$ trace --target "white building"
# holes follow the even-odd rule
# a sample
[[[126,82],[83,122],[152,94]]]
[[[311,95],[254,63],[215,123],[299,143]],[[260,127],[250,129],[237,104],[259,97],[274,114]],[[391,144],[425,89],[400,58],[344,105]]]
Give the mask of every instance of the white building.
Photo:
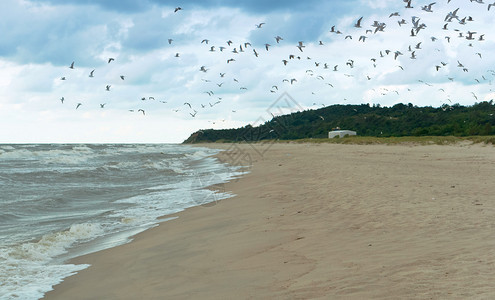
[[[351,136],[356,135],[358,134],[354,131],[346,130],[332,130],[334,131],[330,131],[328,135],[330,137],[328,138],[333,138],[337,136],[338,136],[341,138],[345,137],[346,136]]]

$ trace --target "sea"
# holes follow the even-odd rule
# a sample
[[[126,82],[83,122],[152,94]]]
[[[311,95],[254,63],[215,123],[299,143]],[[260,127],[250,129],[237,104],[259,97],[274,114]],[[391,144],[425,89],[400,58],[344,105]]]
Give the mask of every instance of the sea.
[[[84,264],[77,265],[68,263],[71,258],[128,243],[136,234],[173,218],[167,216],[193,206],[202,206],[207,210],[218,201],[233,196],[222,187],[224,183],[245,173],[240,169],[222,162],[214,157],[220,150],[172,144],[0,144],[0,299],[40,299],[58,283],[88,266]]]

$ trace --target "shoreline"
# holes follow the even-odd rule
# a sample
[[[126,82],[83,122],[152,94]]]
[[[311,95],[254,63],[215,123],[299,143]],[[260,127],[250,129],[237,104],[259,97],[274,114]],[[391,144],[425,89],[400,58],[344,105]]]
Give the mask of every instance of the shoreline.
[[[490,200],[495,191],[492,186],[495,152],[492,146],[470,145],[431,146],[391,145],[281,144],[273,144],[262,154],[248,144],[236,145],[236,152],[249,154],[252,165],[248,174],[225,184],[225,189],[237,195],[207,207],[197,206],[167,217],[179,216],[137,235],[130,243],[73,259],[71,263],[92,265],[53,288],[43,299],[125,299],[200,298],[204,299],[235,298],[364,298],[488,297],[495,295],[491,280],[495,272],[495,242],[492,235],[495,204]],[[230,148],[230,144],[201,144],[215,149]],[[222,152],[218,156],[225,161],[228,153]]]

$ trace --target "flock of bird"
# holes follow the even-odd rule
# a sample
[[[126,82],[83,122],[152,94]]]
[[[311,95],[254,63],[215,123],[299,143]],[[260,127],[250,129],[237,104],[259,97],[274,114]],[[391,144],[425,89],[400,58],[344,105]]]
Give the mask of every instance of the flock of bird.
[[[228,101],[224,96],[241,95],[251,88],[243,84],[231,66],[241,59],[247,59],[251,61],[269,56],[272,61],[277,61],[285,68],[293,67],[304,72],[285,72],[296,75],[282,78],[270,83],[265,83],[267,96],[296,86],[301,82],[312,82],[311,86],[319,88],[307,91],[309,97],[315,97],[323,91],[327,94],[342,80],[348,80],[354,84],[369,84],[371,92],[378,98],[392,94],[398,98],[403,91],[411,92],[411,85],[403,90],[373,86],[374,77],[380,76],[394,63],[397,72],[406,72],[416,67],[414,63],[406,63],[404,57],[413,62],[427,56],[441,56],[430,51],[441,52],[456,39],[461,46],[471,50],[472,54],[482,63],[483,54],[477,50],[478,44],[485,41],[485,33],[472,30],[470,25],[476,22],[472,16],[463,14],[463,10],[446,1],[453,8],[445,15],[437,15],[444,25],[440,29],[444,36],[427,36],[429,25],[423,22],[423,16],[402,17],[410,9],[416,14],[435,14],[436,2],[417,7],[413,0],[404,0],[404,11],[390,12],[386,21],[368,20],[363,16],[357,17],[353,25],[346,28],[339,28],[335,25],[331,26],[328,31],[330,42],[356,43],[356,47],[361,47],[372,40],[383,41],[381,36],[391,29],[402,31],[400,49],[387,48],[385,43],[383,49],[371,54],[367,61],[350,57],[338,62],[324,60],[333,58],[324,50],[328,41],[324,40],[306,42],[300,41],[295,44],[293,50],[282,57],[275,58],[272,52],[275,47],[287,46],[283,37],[275,34],[271,41],[255,45],[249,41],[237,42],[228,39],[222,44],[213,45],[207,37],[198,42],[200,50],[227,57],[222,66],[218,64],[211,66],[206,65],[197,66],[197,71],[201,76],[201,88],[205,91],[192,100],[184,100],[181,105],[170,108],[175,113],[181,112],[194,118],[204,110],[211,109]],[[445,77],[450,82],[456,82],[456,74],[469,73],[471,66],[457,58],[455,64],[448,60],[440,59],[427,70],[418,70],[424,73],[433,72]],[[446,109],[452,109],[453,101],[443,87],[435,87],[435,83],[428,82],[419,77],[414,84],[423,84],[439,93],[443,93],[442,106]],[[492,84],[491,80],[495,77],[495,70],[487,70],[482,74],[473,74],[473,84]],[[154,96],[146,96],[136,100],[136,106],[127,110],[146,115],[146,110],[139,105],[145,101],[156,101]],[[464,2],[485,7],[487,12],[495,11],[495,3],[487,4],[482,0],[466,0]],[[254,25],[253,30],[265,30],[268,20]],[[93,78],[97,76],[95,68],[89,72],[88,77]],[[104,87],[105,92],[111,92],[112,84],[108,83]],[[84,102],[75,102],[75,109],[83,108]],[[106,65],[117,63],[114,58],[108,58]],[[127,75],[120,75],[117,80],[124,83]],[[168,38],[168,44],[173,47],[175,43],[174,38]],[[180,52],[174,52],[174,60],[182,57]],[[183,9],[178,6],[173,13],[180,14]],[[313,107],[327,105],[311,101]],[[100,103],[100,108],[104,109],[108,103]],[[74,61],[68,68],[76,68]],[[473,97],[478,101],[478,96],[472,91]],[[169,102],[161,99],[160,103],[166,104]],[[65,98],[61,96],[60,101],[64,104]],[[230,109],[231,113],[236,113],[237,109]],[[61,80],[68,80],[65,75]],[[444,46],[437,47],[438,42]],[[322,85],[314,85],[315,81]],[[214,124],[219,121],[209,121]],[[429,53],[423,49],[430,49]],[[425,68],[420,64],[419,68]]]

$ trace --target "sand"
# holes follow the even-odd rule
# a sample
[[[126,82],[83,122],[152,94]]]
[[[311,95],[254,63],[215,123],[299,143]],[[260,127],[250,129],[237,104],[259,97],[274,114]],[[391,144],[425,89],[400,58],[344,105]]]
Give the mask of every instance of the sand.
[[[495,147],[465,144],[448,146],[297,144],[275,144],[261,146],[235,145],[236,150],[221,154],[220,159],[249,165],[250,173],[221,187],[238,195],[209,206],[199,206],[177,214],[178,218],[136,236],[131,243],[75,259],[72,263],[88,263],[92,266],[69,278],[46,295],[46,299],[453,299],[495,299]],[[228,148],[234,145],[216,145],[210,147]]]

